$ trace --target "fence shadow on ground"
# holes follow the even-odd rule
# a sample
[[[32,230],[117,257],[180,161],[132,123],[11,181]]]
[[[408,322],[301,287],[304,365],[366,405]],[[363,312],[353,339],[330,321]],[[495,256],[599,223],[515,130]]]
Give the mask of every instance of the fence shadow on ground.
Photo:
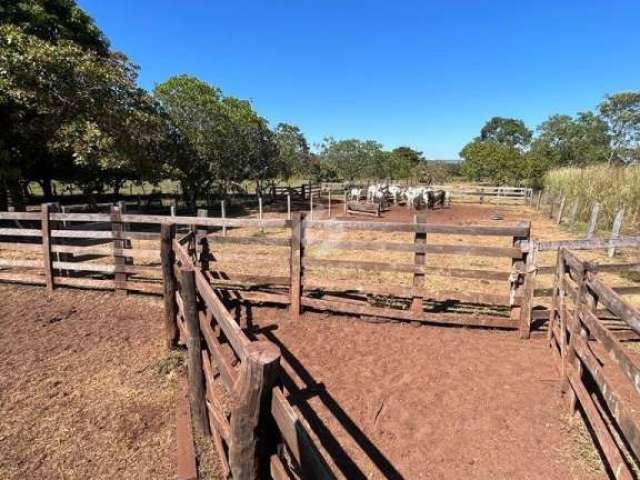
[[[348,454],[334,435],[308,401],[316,396],[331,413],[362,451],[384,476],[387,480],[400,480],[404,478],[391,462],[375,445],[350,417],[322,383],[318,383],[311,374],[281,340],[277,335],[277,326],[273,325],[261,328],[252,328],[252,319],[251,308],[247,307],[246,312],[248,336],[253,338],[264,337],[279,347],[283,359],[304,383],[305,387],[301,389],[290,376],[282,368],[282,379],[283,385],[289,393],[288,399],[291,404],[297,407],[302,415],[309,424],[323,447],[330,456],[337,467],[346,478],[360,480],[369,478]]]

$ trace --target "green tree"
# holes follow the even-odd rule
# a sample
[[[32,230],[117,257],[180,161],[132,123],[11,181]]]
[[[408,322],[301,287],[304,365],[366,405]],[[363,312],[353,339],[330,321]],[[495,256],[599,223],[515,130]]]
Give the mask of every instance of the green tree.
[[[379,143],[371,140],[363,141],[356,139],[336,140],[331,137],[327,137],[321,147],[320,156],[322,162],[330,169],[334,171],[341,177],[348,180],[361,179],[387,179],[389,172],[387,168],[388,152],[383,151],[383,146]]]
[[[498,185],[515,184],[524,178],[524,157],[521,151],[514,146],[491,139],[482,141],[477,139],[464,147],[460,154],[464,160],[461,170],[463,175],[475,181],[490,180]]]
[[[166,129],[151,98],[136,85],[137,69],[123,54],[109,51],[107,42],[92,21],[70,1],[20,2],[3,7],[0,28],[0,147],[4,146],[0,168],[0,188],[22,192],[30,180],[40,181],[46,196],[51,196],[51,179],[74,181],[92,190],[101,190],[101,177],[113,179],[119,185],[123,177],[133,175],[140,177],[160,171],[155,165]]]
[[[612,151],[609,157],[609,163],[616,158],[625,163],[637,162],[640,158],[640,92],[622,92],[616,94],[607,96],[603,102],[598,106],[601,117],[609,124],[612,141]]]
[[[496,117],[492,117],[482,128],[480,134],[480,140],[484,141],[489,140],[519,148],[523,148],[528,145],[532,137],[532,131],[528,129],[522,120],[510,118]]]
[[[600,118],[591,112],[578,113],[575,119],[567,115],[553,115],[538,127],[538,135],[531,146],[540,154],[545,151],[549,156],[545,162],[549,165],[560,166],[579,166],[606,161],[610,151],[610,137],[608,131],[608,125]]]
[[[279,148],[278,159],[282,167],[282,172],[284,177],[299,176],[309,173],[309,158],[310,150],[307,141],[299,127],[285,123],[279,123],[274,131],[275,135],[275,140]]]

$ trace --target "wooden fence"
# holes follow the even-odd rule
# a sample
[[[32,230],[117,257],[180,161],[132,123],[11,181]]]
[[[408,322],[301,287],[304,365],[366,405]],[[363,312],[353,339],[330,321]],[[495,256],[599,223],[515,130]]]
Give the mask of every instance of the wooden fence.
[[[309,427],[288,402],[280,382],[280,352],[277,346],[266,340],[251,340],[235,321],[201,269],[202,265],[198,258],[194,232],[176,239],[174,225],[162,225],[162,232],[164,283],[167,345],[172,348],[179,337],[187,347],[190,403],[196,428],[203,434],[211,435],[213,446],[220,460],[224,478],[232,478],[236,480],[255,479],[269,472],[275,480],[294,478],[293,473],[302,474],[302,478],[330,479],[334,477],[320,452],[321,448],[313,443]]]
[[[640,406],[640,372],[632,354],[614,335],[612,322],[622,323],[640,335],[640,311],[629,304],[617,293],[598,277],[599,264],[584,261],[566,248],[561,248],[558,257],[549,334],[550,344],[561,362],[562,390],[569,394],[571,414],[579,407],[595,438],[611,475],[617,479],[633,479],[638,469],[640,454],[640,432],[637,413]],[[624,269],[625,265],[617,265],[617,269]]]
[[[228,291],[231,299],[239,301],[264,301],[290,305],[292,318],[296,318],[303,308],[341,312],[386,319],[444,324],[527,329],[530,306],[527,302],[529,288],[525,269],[530,228],[528,223],[508,226],[466,226],[427,224],[417,216],[414,223],[310,220],[297,213],[289,220],[226,219],[195,216],[167,216],[128,214],[113,206],[110,214],[64,213],[51,212],[46,204],[40,212],[0,212],[0,220],[19,223],[15,226],[0,229],[0,247],[14,249],[20,258],[2,258],[0,264],[0,280],[46,285],[50,289],[60,285],[153,293],[161,293],[160,225],[177,225],[195,232],[199,259],[205,276],[216,288]],[[412,275],[412,286],[376,282],[369,285],[350,280],[337,281],[314,277],[313,272],[322,269],[373,272],[394,272]],[[455,257],[465,261],[471,257],[510,260],[505,270],[457,268],[443,268],[425,265],[426,255]],[[403,252],[412,257],[412,263],[373,261],[331,260],[315,256],[317,250],[386,254]],[[498,294],[472,289],[430,289],[423,286],[426,275],[474,281],[498,282]],[[319,232],[339,235],[346,232],[371,232],[372,241],[307,238]],[[426,241],[430,232],[439,236],[463,237],[470,241],[440,244]],[[506,239],[508,246],[478,246],[474,239],[487,236]],[[388,234],[398,233],[407,236],[404,242],[375,241],[375,235],[382,232]],[[276,262],[281,262],[287,274],[261,273],[267,268],[272,269]],[[232,235],[224,229],[247,228],[253,233],[249,236]],[[220,255],[220,246],[235,245],[240,247],[236,253]],[[249,274],[237,271],[233,266],[249,262],[254,267]],[[275,238],[261,234],[266,229],[280,229],[281,236]],[[386,298],[400,299],[400,303],[383,307],[377,306]],[[248,245],[266,248],[257,255],[243,249]]]

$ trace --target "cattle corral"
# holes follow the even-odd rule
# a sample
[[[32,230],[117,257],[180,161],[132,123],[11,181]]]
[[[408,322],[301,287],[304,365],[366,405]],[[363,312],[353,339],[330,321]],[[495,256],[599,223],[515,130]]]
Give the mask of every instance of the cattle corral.
[[[250,478],[250,462],[231,450],[240,448],[239,418],[248,413],[233,404],[238,377],[253,386],[245,361],[260,343],[269,352],[279,351],[280,372],[268,381],[272,414],[279,427],[268,434],[280,446],[270,457],[273,478],[290,478],[294,475],[357,478],[603,478],[607,471],[595,469],[576,453],[575,427],[559,394],[563,384],[553,367],[558,365],[548,350],[546,318],[555,318],[558,283],[554,281],[557,251],[565,244],[554,244],[562,234],[556,225],[526,205],[462,204],[454,202],[450,207],[416,213],[398,205],[378,217],[355,222],[339,205],[329,213],[326,202],[317,202],[314,219],[267,210],[262,220],[151,216],[112,209],[110,214],[61,214],[53,212],[3,213],[0,218],[13,223],[0,231],[4,238],[0,252],[0,279],[16,282],[117,290],[104,298],[116,303],[118,294],[130,290],[165,295],[165,340],[172,345],[178,332],[191,349],[206,352],[200,358],[213,443],[221,459],[218,473],[233,472],[234,478]],[[606,324],[616,342],[638,339],[633,323],[608,310]],[[620,277],[611,265],[599,274],[634,304],[637,288],[630,277]],[[192,295],[197,330],[187,329],[188,295]],[[183,287],[184,270],[195,272],[195,290]],[[625,250],[616,258],[602,263],[614,265],[633,260]],[[593,407],[601,413],[611,405],[587,406],[587,423],[593,425]],[[586,256],[603,261],[602,241]],[[623,437],[635,433],[635,423],[626,416]],[[162,332],[160,320],[147,335],[157,341]],[[620,246],[638,245],[637,238],[619,241]],[[195,337],[202,338],[202,346],[189,343]],[[617,431],[611,418],[604,428]],[[556,342],[564,359],[563,345],[567,339]],[[630,413],[637,398],[629,394]],[[199,362],[189,355],[190,369]],[[17,320],[8,308],[7,320]],[[580,404],[588,401],[581,389]],[[33,462],[26,451],[23,463]],[[573,241],[575,248],[590,247]],[[219,386],[229,390],[220,396]]]

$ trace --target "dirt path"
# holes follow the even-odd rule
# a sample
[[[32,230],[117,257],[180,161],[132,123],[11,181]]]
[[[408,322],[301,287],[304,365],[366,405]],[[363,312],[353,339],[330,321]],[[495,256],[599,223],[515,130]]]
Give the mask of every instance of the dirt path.
[[[349,479],[417,478],[432,479],[480,478],[485,479],[587,479],[605,478],[579,457],[576,434],[567,422],[566,405],[560,400],[558,378],[552,356],[542,340],[520,341],[514,333],[428,327],[417,328],[406,324],[375,324],[307,312],[298,325],[285,324],[274,330],[265,329],[267,337],[280,344],[291,376],[300,390],[293,399],[332,457],[337,471]],[[281,311],[264,309],[254,312],[254,320],[263,326],[286,315]]]
[[[175,450],[174,395],[179,357],[167,357],[159,333],[162,305],[160,299],[137,296],[118,297],[111,293],[61,289],[49,296],[43,288],[0,285],[0,411],[0,479],[173,479]]]

